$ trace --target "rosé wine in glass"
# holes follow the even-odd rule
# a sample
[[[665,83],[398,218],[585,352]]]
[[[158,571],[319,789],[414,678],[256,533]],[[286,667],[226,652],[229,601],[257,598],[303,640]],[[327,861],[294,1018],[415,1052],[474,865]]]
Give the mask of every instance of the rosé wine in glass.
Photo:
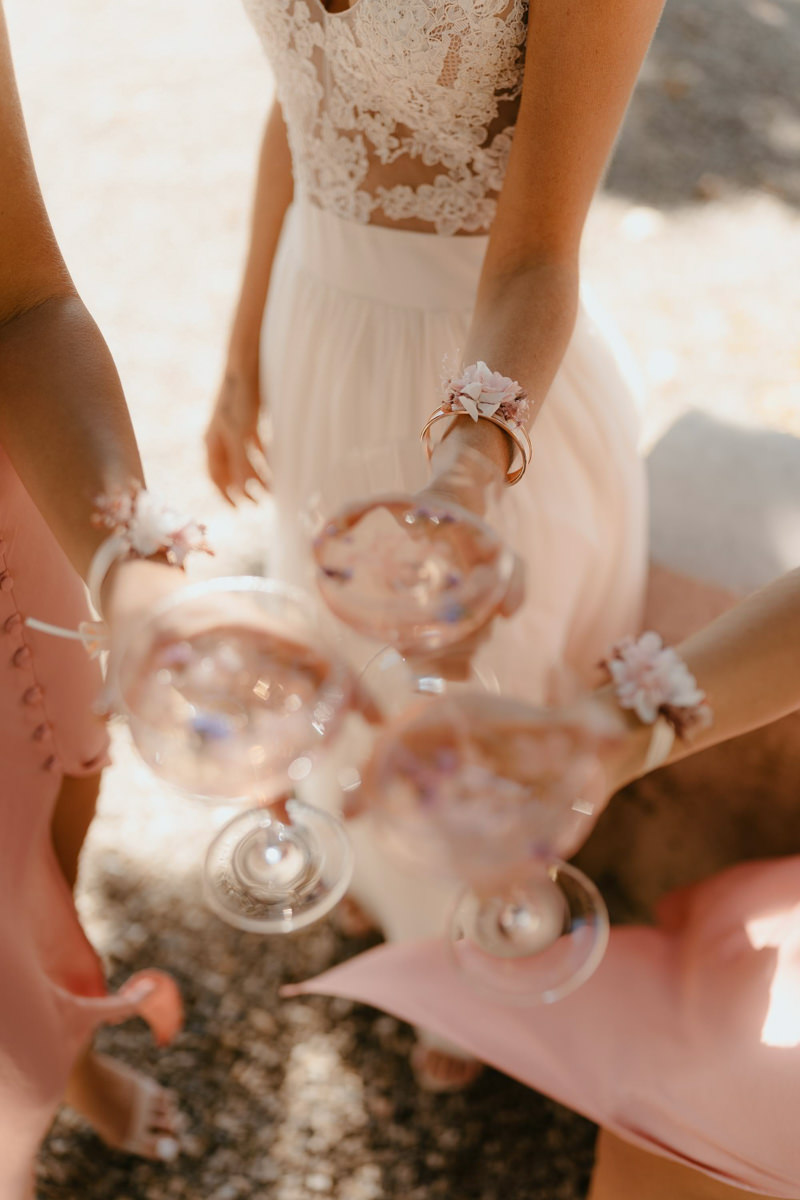
[[[579,793],[597,764],[590,754],[569,755],[567,744],[556,735],[538,747],[538,760],[529,760],[530,778],[523,781],[504,777],[490,757],[477,752],[461,735],[457,713],[446,736],[414,747],[405,734],[383,752],[370,793],[373,824],[393,857],[424,871],[464,882],[465,888],[451,916],[448,941],[458,967],[476,987],[507,1003],[526,1005],[553,1002],[575,989],[593,973],[604,955],[608,934],[608,915],[599,892],[585,875],[558,857],[574,845],[577,832],[587,819]]]
[[[319,590],[331,611],[343,622],[365,636],[389,643],[404,656],[425,656],[465,641],[489,620],[505,596],[513,568],[513,556],[487,524],[453,503],[418,501],[414,497],[389,495],[363,500],[347,506],[326,522],[312,544]]]
[[[304,594],[275,581],[257,578],[217,579],[175,592],[135,630],[120,655],[115,670],[116,687],[135,742],[143,758],[160,777],[195,796],[256,804],[227,824],[209,847],[204,876],[206,896],[212,908],[229,923],[260,932],[284,932],[310,923],[330,909],[344,894],[352,869],[352,855],[341,822],[293,797],[292,786],[308,775],[317,756],[337,732],[353,699],[352,674],[316,639]],[[280,800],[281,812],[263,806]]]

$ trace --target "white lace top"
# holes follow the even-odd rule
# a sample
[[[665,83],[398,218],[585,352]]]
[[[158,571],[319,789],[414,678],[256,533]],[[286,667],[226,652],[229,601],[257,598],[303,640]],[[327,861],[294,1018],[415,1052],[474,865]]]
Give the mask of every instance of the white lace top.
[[[444,235],[487,232],[491,225],[509,154],[522,83],[528,0],[356,0],[346,12],[328,13],[321,0],[243,0],[268,52],[289,134],[296,189],[313,202],[350,220],[431,231]]]

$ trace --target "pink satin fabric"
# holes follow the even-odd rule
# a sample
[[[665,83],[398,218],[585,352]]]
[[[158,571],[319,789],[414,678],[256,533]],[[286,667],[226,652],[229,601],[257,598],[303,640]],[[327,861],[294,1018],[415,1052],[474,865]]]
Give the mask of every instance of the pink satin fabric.
[[[581,989],[555,1005],[525,1009],[500,1006],[474,991],[457,972],[442,940],[381,946],[289,991],[343,996],[366,1002],[447,1038],[484,1061],[583,1114],[629,1142],[698,1169],[731,1186],[789,1200],[800,1197],[800,1157],[796,1116],[800,1105],[800,857],[740,865],[690,889],[672,894],[660,908],[658,928],[618,927],[612,933],[608,952],[598,971]]]

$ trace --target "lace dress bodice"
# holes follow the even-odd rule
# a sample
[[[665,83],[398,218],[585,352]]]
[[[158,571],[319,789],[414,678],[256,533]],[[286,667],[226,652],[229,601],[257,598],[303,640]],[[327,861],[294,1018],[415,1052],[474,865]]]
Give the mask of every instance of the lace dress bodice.
[[[328,13],[320,0],[243,0],[271,61],[288,132],[297,192],[312,202],[349,220],[436,232],[442,235],[482,233],[490,229],[508,158],[521,91],[527,12],[527,0],[357,0],[344,12]]]

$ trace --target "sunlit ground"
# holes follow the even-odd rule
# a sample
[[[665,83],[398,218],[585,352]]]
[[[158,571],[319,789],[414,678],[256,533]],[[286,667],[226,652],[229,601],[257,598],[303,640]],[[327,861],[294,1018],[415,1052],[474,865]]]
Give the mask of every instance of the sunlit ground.
[[[62,1121],[43,1162],[42,1196],[128,1198],[174,1196],[222,1200],[251,1195],[293,1200],[328,1194],[340,1200],[377,1200],[378,1196],[575,1200],[582,1193],[592,1152],[590,1128],[505,1081],[490,1079],[470,1097],[438,1102],[415,1094],[404,1062],[409,1037],[391,1021],[316,1002],[276,1003],[278,981],[318,970],[353,948],[325,928],[280,946],[233,933],[206,916],[199,902],[197,869],[203,844],[219,816],[163,794],[118,731],[116,765],[107,775],[101,816],[93,830],[81,902],[89,930],[117,978],[147,961],[174,968],[188,991],[190,1022],[186,1037],[160,1063],[160,1071],[186,1093],[195,1131],[192,1152],[177,1175],[102,1153],[95,1141]],[[253,510],[238,518],[216,500],[204,475],[201,436],[217,382],[245,244],[254,156],[272,86],[259,47],[236,0],[5,0],[23,98],[43,190],[72,273],[114,351],[126,387],[151,481],[208,519],[225,567],[258,569],[267,539],[265,513]],[[800,111],[796,91],[800,14],[798,0],[673,0],[646,68],[611,172],[588,225],[584,276],[617,327],[639,372],[648,443],[687,405],[800,434],[800,350],[797,336],[800,246]],[[141,1029],[109,1033],[106,1041],[134,1060],[149,1054]]]

